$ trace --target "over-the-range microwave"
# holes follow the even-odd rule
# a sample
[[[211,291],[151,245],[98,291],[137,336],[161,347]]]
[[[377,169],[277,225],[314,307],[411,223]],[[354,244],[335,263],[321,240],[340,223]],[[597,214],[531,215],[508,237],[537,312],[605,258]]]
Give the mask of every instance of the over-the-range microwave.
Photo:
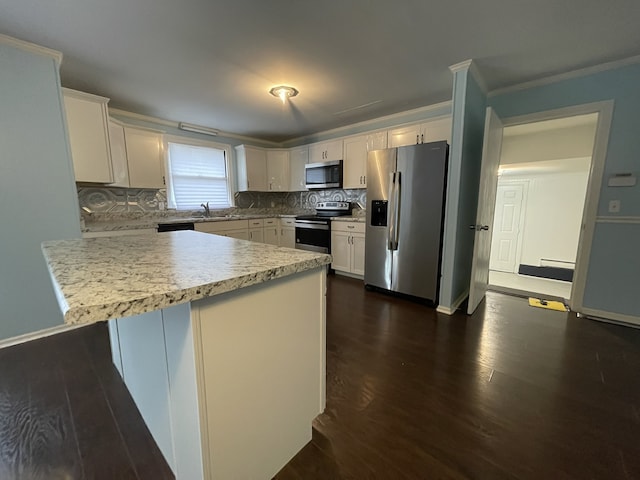
[[[307,164],[305,166],[305,187],[308,189],[317,189],[342,188],[343,182],[343,160],[335,160],[337,161],[322,162]]]

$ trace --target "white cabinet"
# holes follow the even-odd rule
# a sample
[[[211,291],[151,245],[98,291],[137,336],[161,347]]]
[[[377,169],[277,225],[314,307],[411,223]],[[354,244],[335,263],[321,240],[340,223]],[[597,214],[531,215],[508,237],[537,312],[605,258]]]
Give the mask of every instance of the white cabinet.
[[[283,247],[291,248],[295,248],[295,218],[284,217],[286,218],[280,218],[280,236],[279,245]]]
[[[113,119],[109,119],[109,138],[111,154],[111,160],[113,172],[113,182],[109,185],[117,187],[129,188],[129,179],[126,144],[124,129],[124,125]]]
[[[343,188],[366,188],[366,172],[367,156],[369,151],[379,149],[383,149],[387,147],[387,132],[383,131],[365,135],[361,135],[350,137],[344,139]]]
[[[289,153],[290,159],[290,178],[289,191],[306,191],[305,170],[305,166],[309,160],[309,146],[303,146],[290,149]]]
[[[364,275],[365,241],[365,224],[360,222],[353,222],[333,221],[331,227],[331,254],[333,258],[332,268],[338,272],[362,276]]]
[[[267,178],[267,158],[265,150],[260,148],[243,145],[235,146],[237,155],[238,177],[238,187],[239,191],[268,191]]]
[[[101,231],[91,232],[86,232],[82,233],[82,238],[89,238],[106,237],[119,236],[140,235],[152,233],[156,233],[157,232],[156,228],[142,228],[144,229],[124,230]]]
[[[395,147],[425,143],[436,141],[445,140],[450,144],[451,142],[451,116],[446,117],[417,124],[409,125],[390,130],[389,133],[389,147]]]
[[[289,151],[277,149],[269,149],[266,151],[267,171],[267,191],[289,191],[290,177],[290,166]]]
[[[247,220],[229,220],[226,221],[199,222],[194,225],[196,231],[215,234],[243,240],[249,240],[249,228]]]
[[[310,145],[309,148],[309,163],[325,162],[335,160],[343,160],[343,139],[328,141]]]
[[[114,180],[110,185],[125,188],[147,188],[154,189],[165,188],[165,175],[163,149],[163,139],[162,132],[127,125],[113,119],[109,119],[109,138],[111,150],[111,158]]]
[[[74,169],[76,182],[109,183],[114,181],[111,163],[108,127],[107,98],[101,97],[63,88],[63,95],[70,146]]]
[[[157,189],[165,187],[165,178],[163,154],[163,137],[161,132],[130,126],[124,126],[124,131],[128,169],[129,181],[130,188],[144,188]]]
[[[248,240],[256,242],[263,243],[264,237],[264,231],[263,229],[264,225],[264,221],[261,219],[252,219],[248,221],[248,231],[249,235]]]
[[[279,219],[275,218],[268,218],[264,220],[264,231],[263,242],[267,244],[278,245],[280,239],[279,230],[280,224]]]

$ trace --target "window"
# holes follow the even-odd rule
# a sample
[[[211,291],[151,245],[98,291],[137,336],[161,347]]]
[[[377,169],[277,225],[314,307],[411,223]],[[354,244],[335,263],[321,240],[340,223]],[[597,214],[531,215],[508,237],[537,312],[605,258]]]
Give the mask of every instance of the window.
[[[231,206],[232,191],[230,187],[229,162],[228,158],[230,149],[228,146],[180,138],[181,139],[169,139],[167,143],[169,180],[167,192],[169,207],[181,210],[193,210],[200,209],[202,203],[209,202],[210,208],[226,208]]]

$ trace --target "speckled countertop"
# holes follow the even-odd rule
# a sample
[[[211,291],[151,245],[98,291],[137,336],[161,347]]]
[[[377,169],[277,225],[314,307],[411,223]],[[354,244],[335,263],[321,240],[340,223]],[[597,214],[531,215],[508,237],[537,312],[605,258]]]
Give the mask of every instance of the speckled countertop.
[[[353,222],[364,223],[366,220],[365,216],[341,216],[337,217],[332,217],[332,221],[335,222],[337,221],[342,222]]]
[[[159,224],[179,223],[188,222],[198,223],[207,222],[216,222],[234,220],[246,220],[260,218],[270,218],[295,217],[295,214],[239,214],[219,216],[204,217],[200,216],[196,217],[189,217],[177,216],[160,218],[156,217],[126,218],[116,218],[98,221],[89,221],[85,219],[82,232],[98,232],[127,230],[148,229],[156,229]]]
[[[81,324],[134,315],[208,297],[319,267],[331,262],[330,256],[192,231],[181,231],[159,234],[155,233],[127,236],[43,242],[42,248],[53,282],[58,301],[67,324]]]

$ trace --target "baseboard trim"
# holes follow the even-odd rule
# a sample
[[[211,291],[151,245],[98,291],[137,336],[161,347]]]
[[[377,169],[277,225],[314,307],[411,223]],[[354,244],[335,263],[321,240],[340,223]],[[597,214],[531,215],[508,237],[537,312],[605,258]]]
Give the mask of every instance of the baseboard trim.
[[[338,270],[334,270],[335,274],[360,280],[364,280],[364,277],[361,275],[356,274],[348,272],[346,272]]]
[[[81,324],[77,325],[62,325],[42,330],[21,335],[2,340],[0,340],[0,349],[6,348],[39,339],[44,338],[61,333],[73,330],[87,326],[89,324]]]
[[[606,322],[607,323],[612,323],[624,326],[636,328],[640,328],[640,317],[629,315],[620,314],[592,309],[586,308],[580,308],[578,314],[583,317],[586,317],[593,320]]]
[[[436,309],[437,313],[442,313],[451,316],[456,312],[460,306],[466,299],[468,297],[469,291],[465,290],[453,303],[450,307],[439,305]]]

